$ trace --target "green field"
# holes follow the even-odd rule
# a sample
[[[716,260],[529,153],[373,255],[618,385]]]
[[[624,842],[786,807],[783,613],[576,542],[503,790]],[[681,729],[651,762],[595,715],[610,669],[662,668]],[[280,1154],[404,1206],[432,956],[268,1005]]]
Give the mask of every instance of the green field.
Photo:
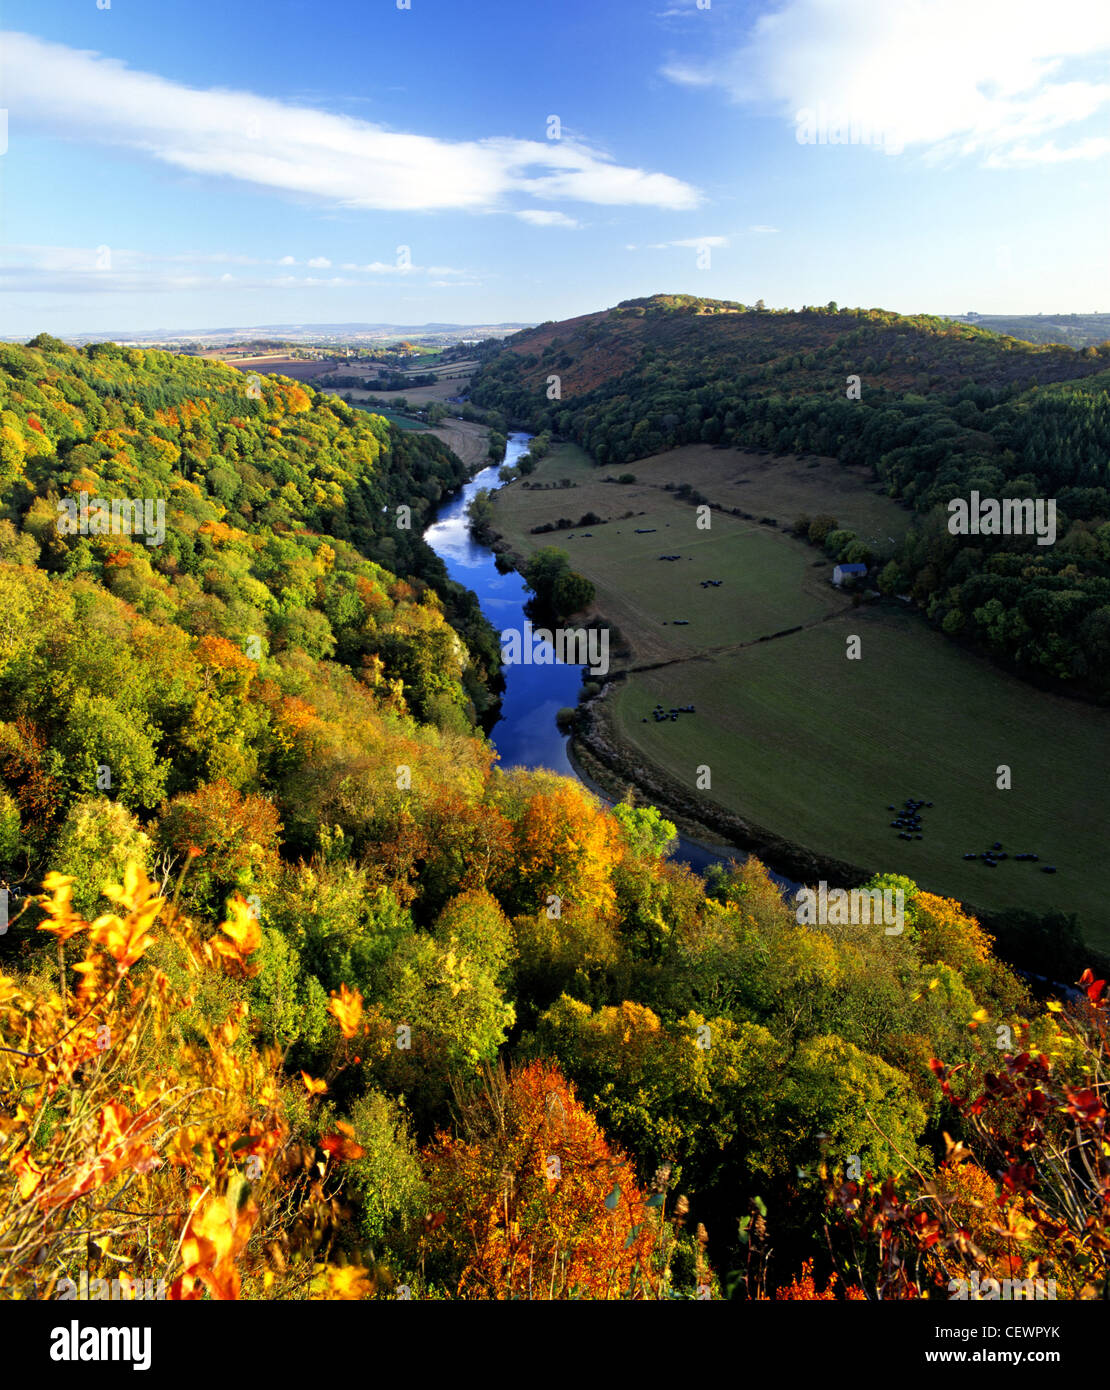
[[[709,530],[698,529],[696,508],[655,486],[607,484],[583,453],[572,446],[561,446],[543,461],[529,482],[569,478],[578,486],[545,490],[523,489],[518,481],[495,495],[494,526],[517,552],[525,555],[546,544],[565,550],[574,568],[591,577],[597,589],[596,610],[615,623],[633,647],[635,664],[689,657],[734,646],[787,627],[819,621],[849,605],[829,584],[832,564],[813,564],[819,553],[773,528],[714,512]],[[564,517],[575,520],[590,511],[610,521],[560,532],[532,535],[530,526]],[[721,579],[721,587],[701,588],[701,580]],[[679,561],[661,560],[663,554],[680,554]],[[628,509],[636,515],[620,519]]]
[[[984,907],[1076,911],[1088,940],[1105,950],[1110,944],[1110,928],[1100,883],[1092,872],[1106,849],[1106,769],[1110,752],[1110,721],[1104,711],[1031,690],[953,646],[910,613],[863,607],[817,627],[716,658],[635,674],[614,693],[613,716],[622,740],[693,791],[699,764],[711,767],[712,790],[698,793],[797,844],[865,867],[906,873],[925,887]],[[936,803],[923,813],[923,841],[900,841],[887,806],[911,797]],[[1030,850],[1059,869],[1053,877],[1011,858],[992,870],[961,855],[986,850],[998,840],[1011,855]],[[666,707],[694,702],[698,713],[662,723],[641,723],[657,700]],[[996,769],[1004,763],[1012,770],[1012,790],[996,789]],[[862,638],[861,660],[846,659],[848,634]]]
[[[990,910],[1075,911],[1091,944],[1110,949],[1110,924],[1092,868],[1106,851],[1106,770],[1110,762],[1110,713],[1035,690],[954,645],[894,601],[856,607],[827,583],[832,566],[813,564],[821,553],[774,528],[714,513],[710,532],[695,529],[696,509],[651,485],[642,463],[630,466],[636,485],[606,484],[581,452],[562,446],[542,462],[533,480],[572,479],[576,487],[537,491],[514,484],[496,497],[494,524],[519,554],[556,544],[597,587],[596,609],[617,624],[633,651],[630,677],[613,691],[610,717],[632,756],[663,769],[687,789],[817,854],[910,875],[925,887]],[[859,525],[906,524],[901,508],[868,492],[853,505],[839,476],[792,460],[779,480],[769,459],[748,470],[749,510],[827,510]],[[690,481],[715,502],[737,483],[732,452],[705,450],[682,471],[674,454],[661,480]],[[899,841],[887,806],[913,797],[929,801],[922,841]],[[588,511],[615,518],[606,525],[532,536],[530,525]],[[1035,851],[1039,864],[1005,861],[993,870],[961,856],[990,848],[996,840],[1010,853]],[[693,702],[698,712],[656,724],[649,714],[657,700],[667,708]],[[711,767],[712,790],[696,793],[697,768]],[[1013,790],[996,789],[996,768],[1010,766]],[[862,659],[848,661],[846,638],[862,638]],[[797,624],[803,631],[761,642],[754,639]],[[807,474],[814,479],[810,505],[801,507]],[[702,578],[721,578],[721,588],[700,589]],[[681,553],[679,562],[659,561],[660,553]],[[1039,872],[1045,862],[1058,866],[1055,876]],[[710,469],[715,459],[721,480],[715,487]],[[616,521],[629,508],[642,515]]]
[[[357,407],[366,409],[371,413],[379,415],[402,428],[412,430],[427,430],[428,426],[423,422],[415,418],[390,409],[378,407],[363,406],[358,402],[354,402]]]
[[[703,444],[685,446],[611,470],[615,473],[630,471],[643,483],[686,482],[722,507],[739,507],[757,517],[774,516],[781,525],[791,525],[799,514],[828,514],[878,550],[891,549],[909,526],[912,513],[889,498],[865,467],[844,465],[833,459],[810,456],[760,454],[745,450],[719,449]]]

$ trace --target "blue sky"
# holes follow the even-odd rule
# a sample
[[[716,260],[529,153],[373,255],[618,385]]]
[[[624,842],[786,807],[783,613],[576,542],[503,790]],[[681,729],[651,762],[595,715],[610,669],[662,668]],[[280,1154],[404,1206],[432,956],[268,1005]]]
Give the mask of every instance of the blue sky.
[[[152,4],[5,0],[0,103],[8,112],[8,146],[0,161],[4,248],[0,284],[0,332],[19,335],[368,321],[490,323],[567,317],[658,290],[788,306],[827,302],[929,312],[1110,312],[1106,246],[1110,209],[1110,4],[1096,0],[754,0],[469,0],[361,1],[166,0]]]

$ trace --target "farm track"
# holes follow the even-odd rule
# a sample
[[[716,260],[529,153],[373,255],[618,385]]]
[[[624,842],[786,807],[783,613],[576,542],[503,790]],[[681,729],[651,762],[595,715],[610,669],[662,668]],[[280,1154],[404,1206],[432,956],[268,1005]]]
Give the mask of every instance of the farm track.
[[[681,656],[657,662],[625,666],[616,674],[615,678],[701,661],[708,661],[718,657],[731,655],[751,647],[806,631],[842,617],[845,613],[843,609],[832,611],[818,618],[805,623],[738,643],[707,648],[691,656]]]

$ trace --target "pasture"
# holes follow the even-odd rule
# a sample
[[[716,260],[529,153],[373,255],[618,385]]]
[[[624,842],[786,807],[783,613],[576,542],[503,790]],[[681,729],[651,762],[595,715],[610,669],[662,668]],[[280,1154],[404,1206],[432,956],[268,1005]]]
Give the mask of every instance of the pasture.
[[[732,647],[791,626],[818,621],[848,606],[850,601],[827,584],[832,564],[814,564],[820,553],[770,527],[714,512],[708,529],[698,529],[696,508],[650,484],[608,484],[577,447],[563,444],[542,460],[534,474],[496,492],[493,525],[516,553],[526,556],[544,546],[555,546],[570,555],[571,565],[593,581],[597,591],[594,609],[616,624],[634,651],[633,665],[687,658]],[[605,522],[534,535],[530,527],[565,517],[576,521],[590,511]],[[577,486],[549,489],[523,488],[521,482],[557,482],[565,477]],[[720,580],[720,587],[701,587],[708,580]]]
[[[449,446],[463,462],[472,473],[488,465],[489,431],[485,426],[449,416],[430,432]]]
[[[844,465],[833,459],[816,456],[775,456],[742,450],[716,449],[709,445],[689,445],[626,466],[645,482],[684,481],[719,505],[775,517],[781,526],[790,526],[798,515],[826,513],[836,518],[840,526],[854,530],[860,538],[878,549],[891,548],[907,529],[913,513],[889,498],[865,467]]]
[[[697,793],[812,851],[873,869],[906,873],[927,889],[989,908],[1077,911],[1085,936],[1100,949],[1110,948],[1110,933],[1101,884],[1091,870],[1106,852],[1105,772],[1110,756],[1110,717],[1106,712],[1020,685],[985,662],[958,649],[912,614],[883,606],[852,610],[804,631],[714,657],[634,674],[611,694],[611,715],[621,741],[693,791],[699,765],[711,767],[712,789]],[[923,839],[903,842],[890,824],[908,796],[935,803],[923,813]],[[668,708],[693,701],[697,713],[656,724],[650,714],[657,701]],[[994,869],[961,856],[986,850],[999,840],[1010,857]],[[861,659],[846,659],[848,635],[861,637]],[[1011,768],[1012,790],[997,789],[997,768]],[[1038,853],[1039,863],[1014,863],[1014,853]],[[1058,867],[1055,876],[1040,872],[1045,863]]]
[[[708,498],[787,522],[798,512],[828,512],[859,529],[905,526],[906,513],[868,490],[856,499],[834,472],[788,459],[782,479],[774,476],[776,461],[752,456],[740,476],[734,451],[688,450],[629,465],[636,484],[607,484],[580,451],[560,445],[528,481],[572,480],[578,487],[534,491],[515,483],[497,495],[493,524],[519,555],[556,545],[597,585],[596,609],[617,624],[633,650],[628,678],[609,693],[606,716],[632,757],[660,767],[690,791],[820,855],[910,875],[924,887],[990,909],[1076,912],[1091,944],[1110,950],[1110,923],[1103,910],[1101,886],[1090,870],[1105,854],[1105,771],[1110,762],[1110,713],[1024,685],[942,637],[918,615],[892,601],[856,607],[827,583],[832,565],[814,565],[821,553],[773,528],[714,512],[709,532],[695,529],[696,510],[651,482],[688,481]],[[922,840],[900,840],[888,808],[912,797],[935,803],[923,813]],[[532,536],[530,526],[590,511],[613,518],[606,524]],[[962,856],[988,849],[999,840],[1009,857],[994,868]],[[651,711],[658,702],[666,709],[692,703],[696,712],[656,722]],[[711,790],[696,791],[698,767],[711,768]],[[847,660],[848,636],[862,639],[861,660]],[[1012,790],[995,786],[1000,765],[1011,768]],[[1014,862],[1014,853],[1038,853],[1038,863]],[[769,634],[801,624],[803,630],[777,638]],[[723,580],[721,587],[700,588],[708,577]]]
[[[380,407],[361,406],[370,413],[379,415],[402,428],[407,430],[428,431],[428,425],[420,420],[396,410]]]

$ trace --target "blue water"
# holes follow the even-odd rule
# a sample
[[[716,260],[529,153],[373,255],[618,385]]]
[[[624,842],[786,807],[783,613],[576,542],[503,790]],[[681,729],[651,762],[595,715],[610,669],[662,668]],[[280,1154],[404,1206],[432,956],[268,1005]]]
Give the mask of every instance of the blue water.
[[[547,768],[566,776],[577,776],[567,754],[568,738],[557,728],[556,715],[560,708],[577,706],[583,667],[557,663],[546,665],[513,664],[502,667],[506,681],[499,718],[489,734],[504,767]],[[500,635],[511,628],[523,633],[526,619],[523,608],[530,594],[517,572],[499,573],[492,550],[473,539],[467,527],[466,508],[480,488],[497,489],[499,465],[483,469],[439,510],[436,521],[424,532],[424,540],[442,557],[451,578],[475,592],[482,610]],[[706,846],[680,836],[671,856],[700,872],[730,857],[746,858],[740,851],[723,855]],[[525,453],[532,435],[518,432],[509,435],[505,463],[512,464]],[[778,883],[793,890],[798,886],[773,874]]]
[[[490,734],[504,767],[548,768],[563,775],[577,776],[567,754],[568,738],[559,731],[555,720],[558,709],[577,704],[583,668],[557,663],[548,665],[511,664],[503,667],[506,683],[499,717]],[[517,572],[499,573],[492,550],[472,539],[467,526],[466,507],[479,489],[500,487],[499,464],[482,470],[440,509],[436,520],[424,533],[425,540],[441,556],[451,577],[476,593],[482,609],[499,634],[510,628],[523,633],[528,590]],[[732,857],[742,862],[747,856],[739,850],[724,854],[681,836],[672,849],[671,857],[700,873]],[[525,452],[532,436],[524,432],[509,435],[505,463],[514,464]],[[789,903],[801,885],[769,870]],[[1078,991],[1058,982],[1052,982],[1058,990],[1078,999]],[[612,803],[598,788],[591,788],[603,800]]]
[[[574,776],[567,754],[567,739],[554,722],[559,708],[576,706],[583,668],[557,663],[545,665],[514,664],[503,667],[506,680],[500,716],[490,735],[504,766],[545,767],[564,775]],[[474,540],[467,527],[466,507],[481,488],[497,489],[499,465],[482,470],[439,510],[437,520],[424,532],[424,539],[443,558],[451,578],[475,592],[483,612],[499,634],[511,628],[523,634],[525,621],[524,606],[530,594],[520,576],[514,571],[499,573],[492,550]],[[510,465],[525,453],[532,435],[516,432],[509,436],[505,462]]]

